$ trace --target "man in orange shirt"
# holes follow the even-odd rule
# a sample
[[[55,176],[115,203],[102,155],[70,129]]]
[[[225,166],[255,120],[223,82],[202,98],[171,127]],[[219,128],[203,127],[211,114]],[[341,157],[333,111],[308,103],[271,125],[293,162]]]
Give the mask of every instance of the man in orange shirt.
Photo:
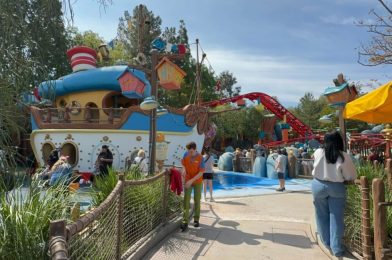
[[[184,168],[185,174],[185,190],[184,203],[183,222],[181,226],[181,230],[184,231],[188,228],[190,202],[192,191],[192,187],[194,192],[194,227],[199,227],[200,210],[200,206],[202,186],[202,178],[204,170],[204,163],[202,155],[196,151],[196,142],[191,142],[186,145],[187,152],[184,155],[182,161],[181,161]]]

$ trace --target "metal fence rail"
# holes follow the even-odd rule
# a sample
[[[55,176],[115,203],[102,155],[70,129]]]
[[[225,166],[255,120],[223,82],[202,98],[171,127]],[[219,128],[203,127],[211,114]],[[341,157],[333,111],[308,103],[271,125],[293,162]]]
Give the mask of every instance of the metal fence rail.
[[[51,223],[51,238],[49,244],[50,256],[54,259],[124,259],[138,248],[139,243],[148,234],[174,216],[178,215],[181,210],[181,199],[176,195],[169,191],[168,186],[169,171],[165,171],[151,178],[139,180],[124,180],[124,175],[120,175],[119,181],[109,196],[97,208],[86,214],[71,224],[65,226],[65,221],[55,221]]]

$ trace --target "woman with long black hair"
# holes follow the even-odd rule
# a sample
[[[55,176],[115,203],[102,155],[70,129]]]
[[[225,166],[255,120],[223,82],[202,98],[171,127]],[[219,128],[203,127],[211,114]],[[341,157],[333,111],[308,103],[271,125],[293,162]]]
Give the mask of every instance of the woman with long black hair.
[[[351,158],[344,150],[343,140],[339,132],[335,131],[325,135],[324,140],[324,148],[317,149],[314,154],[314,167],[312,174],[314,178],[312,184],[313,201],[315,208],[318,232],[324,245],[332,250],[333,254],[338,257],[345,255],[345,249],[343,244],[344,226],[344,212],[346,200],[346,188],[344,184],[345,181],[351,181],[356,179],[356,170]]]

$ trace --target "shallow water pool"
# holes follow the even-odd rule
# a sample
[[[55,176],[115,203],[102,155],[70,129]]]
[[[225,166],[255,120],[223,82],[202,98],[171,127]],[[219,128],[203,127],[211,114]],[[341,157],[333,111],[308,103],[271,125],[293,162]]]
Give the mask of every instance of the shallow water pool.
[[[279,183],[277,179],[270,179],[261,177],[257,177],[250,174],[232,172],[222,171],[216,171],[214,174],[213,184],[214,194],[215,197],[233,197],[248,196],[268,194],[276,193],[276,189],[279,187]],[[303,179],[286,179],[286,191],[309,192],[311,191],[311,180]]]

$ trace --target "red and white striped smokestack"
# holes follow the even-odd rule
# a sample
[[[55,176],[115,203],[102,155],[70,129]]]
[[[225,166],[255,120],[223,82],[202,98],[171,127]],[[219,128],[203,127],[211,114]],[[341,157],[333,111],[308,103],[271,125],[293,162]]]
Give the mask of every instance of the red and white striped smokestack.
[[[73,72],[74,72],[96,68],[96,63],[97,53],[94,49],[84,46],[78,46],[72,48],[67,51],[67,56],[70,61]]]

